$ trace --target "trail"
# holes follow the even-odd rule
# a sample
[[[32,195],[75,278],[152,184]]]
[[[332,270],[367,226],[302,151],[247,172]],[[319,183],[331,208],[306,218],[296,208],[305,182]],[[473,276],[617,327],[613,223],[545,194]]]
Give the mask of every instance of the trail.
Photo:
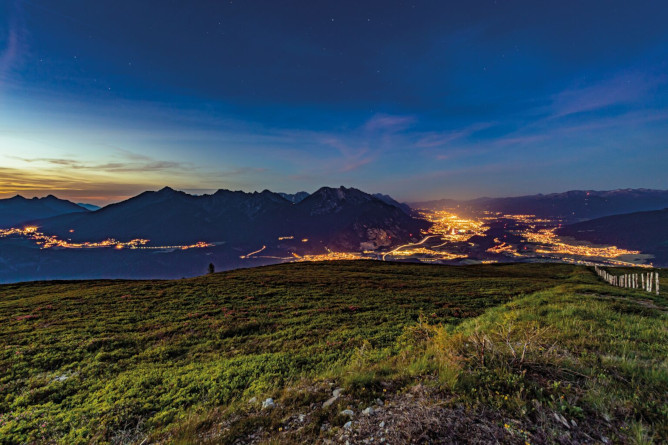
[[[431,235],[427,236],[419,242],[417,243],[411,243],[404,245],[398,247],[391,251],[382,255],[382,260],[385,261],[385,257],[388,255],[392,255],[393,253],[398,251],[406,247],[416,246],[421,245],[429,239],[429,238],[436,237],[436,235]]]
[[[259,250],[251,252],[246,255],[241,256],[240,258],[245,259],[247,259],[251,257],[251,256],[261,252],[266,249],[266,245],[263,245]]]

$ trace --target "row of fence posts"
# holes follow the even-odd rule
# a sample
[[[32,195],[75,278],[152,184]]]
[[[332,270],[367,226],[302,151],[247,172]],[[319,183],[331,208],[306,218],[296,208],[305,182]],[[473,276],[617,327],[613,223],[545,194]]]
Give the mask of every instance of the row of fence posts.
[[[636,289],[641,289],[651,293],[654,291],[659,296],[659,276],[658,272],[637,273],[633,274],[614,275],[595,265],[595,272],[605,281],[614,286]]]

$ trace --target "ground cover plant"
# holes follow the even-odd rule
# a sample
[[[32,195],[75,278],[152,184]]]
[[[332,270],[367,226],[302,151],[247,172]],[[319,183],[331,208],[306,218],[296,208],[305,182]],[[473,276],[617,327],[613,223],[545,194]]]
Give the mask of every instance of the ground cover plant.
[[[666,438],[667,340],[665,297],[607,286],[586,267],[557,264],[520,264],[455,267],[360,261],[288,264],[213,274],[193,279],[170,281],[100,281],[28,283],[0,286],[0,443],[278,442],[383,441],[390,443],[495,439],[505,443],[658,442]],[[276,400],[274,409],[262,409],[261,402],[269,396]],[[341,394],[327,406],[322,406],[338,387]],[[361,416],[360,411],[373,406],[374,415]],[[339,414],[350,408],[355,417]]]

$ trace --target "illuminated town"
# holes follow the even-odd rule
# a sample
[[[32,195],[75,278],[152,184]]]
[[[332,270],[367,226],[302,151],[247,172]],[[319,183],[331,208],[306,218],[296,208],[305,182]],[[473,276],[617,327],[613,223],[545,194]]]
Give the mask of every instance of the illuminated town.
[[[637,251],[624,249],[613,246],[601,246],[564,238],[555,234],[556,229],[561,225],[561,221],[539,218],[533,215],[521,214],[504,214],[497,212],[480,211],[473,216],[463,217],[451,211],[439,211],[419,210],[418,215],[434,224],[419,242],[398,247],[391,251],[382,254],[381,258],[385,260],[408,259],[424,262],[437,262],[455,264],[467,264],[518,261],[555,261],[579,264],[602,264],[620,266],[636,266],[651,267],[650,256]]]
[[[22,228],[0,229],[0,238],[16,237],[31,240],[42,249],[51,249],[55,248],[66,249],[86,249],[111,248],[119,250],[124,249],[180,250],[186,250],[196,248],[200,248],[211,247],[213,244],[201,241],[194,244],[186,245],[154,246],[148,246],[150,240],[146,239],[134,239],[126,242],[122,242],[111,238],[98,242],[85,242],[77,243],[66,240],[59,239],[57,236],[47,235],[39,231],[37,227],[31,226]]]
[[[557,236],[555,232],[562,221],[537,218],[532,215],[520,214],[516,215],[493,212],[480,212],[466,217],[456,214],[453,209],[436,211],[418,210],[416,215],[432,223],[430,230],[420,234],[420,240],[391,248],[381,247],[376,249],[362,248],[358,251],[339,252],[322,245],[314,251],[308,240],[295,234],[278,237],[275,242],[247,249],[251,251],[238,257],[243,260],[266,260],[289,262],[372,259],[388,261],[392,260],[450,264],[474,264],[519,261],[552,261],[579,264],[596,264],[616,266],[636,266],[651,267],[650,256],[637,251],[624,249],[613,246],[601,246]],[[123,242],[112,238],[97,242],[74,242],[40,232],[37,227],[30,226],[22,228],[0,229],[0,238],[17,238],[29,240],[41,249],[97,249],[101,248],[143,250],[185,250],[212,247],[218,244],[204,241],[186,245],[150,245],[150,240],[139,238]]]

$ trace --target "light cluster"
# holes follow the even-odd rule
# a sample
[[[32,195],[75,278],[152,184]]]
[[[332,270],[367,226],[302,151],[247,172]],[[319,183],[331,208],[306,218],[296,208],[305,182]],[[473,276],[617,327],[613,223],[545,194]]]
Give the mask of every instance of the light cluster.
[[[447,242],[465,242],[475,235],[483,235],[487,228],[484,221],[464,218],[450,212],[441,210],[435,211],[420,211],[420,216],[433,224],[428,233],[437,235]]]
[[[98,242],[72,242],[68,240],[63,240],[53,235],[47,235],[39,231],[37,227],[30,226],[23,228],[0,229],[0,238],[12,236],[22,237],[33,241],[43,249],[57,248],[68,249],[94,249],[98,248],[131,249],[152,249],[156,250],[175,249],[185,250],[195,248],[211,247],[212,244],[201,241],[194,244],[186,245],[158,246],[147,246],[150,240],[138,238],[125,242],[119,241],[111,238]]]
[[[586,244],[570,244],[560,240],[554,232],[557,229],[544,229],[534,232],[527,231],[522,235],[530,242],[545,246],[536,249],[536,253],[574,255],[587,257],[616,258],[625,255],[636,255],[640,253],[639,251],[622,249],[615,246],[594,246]]]

